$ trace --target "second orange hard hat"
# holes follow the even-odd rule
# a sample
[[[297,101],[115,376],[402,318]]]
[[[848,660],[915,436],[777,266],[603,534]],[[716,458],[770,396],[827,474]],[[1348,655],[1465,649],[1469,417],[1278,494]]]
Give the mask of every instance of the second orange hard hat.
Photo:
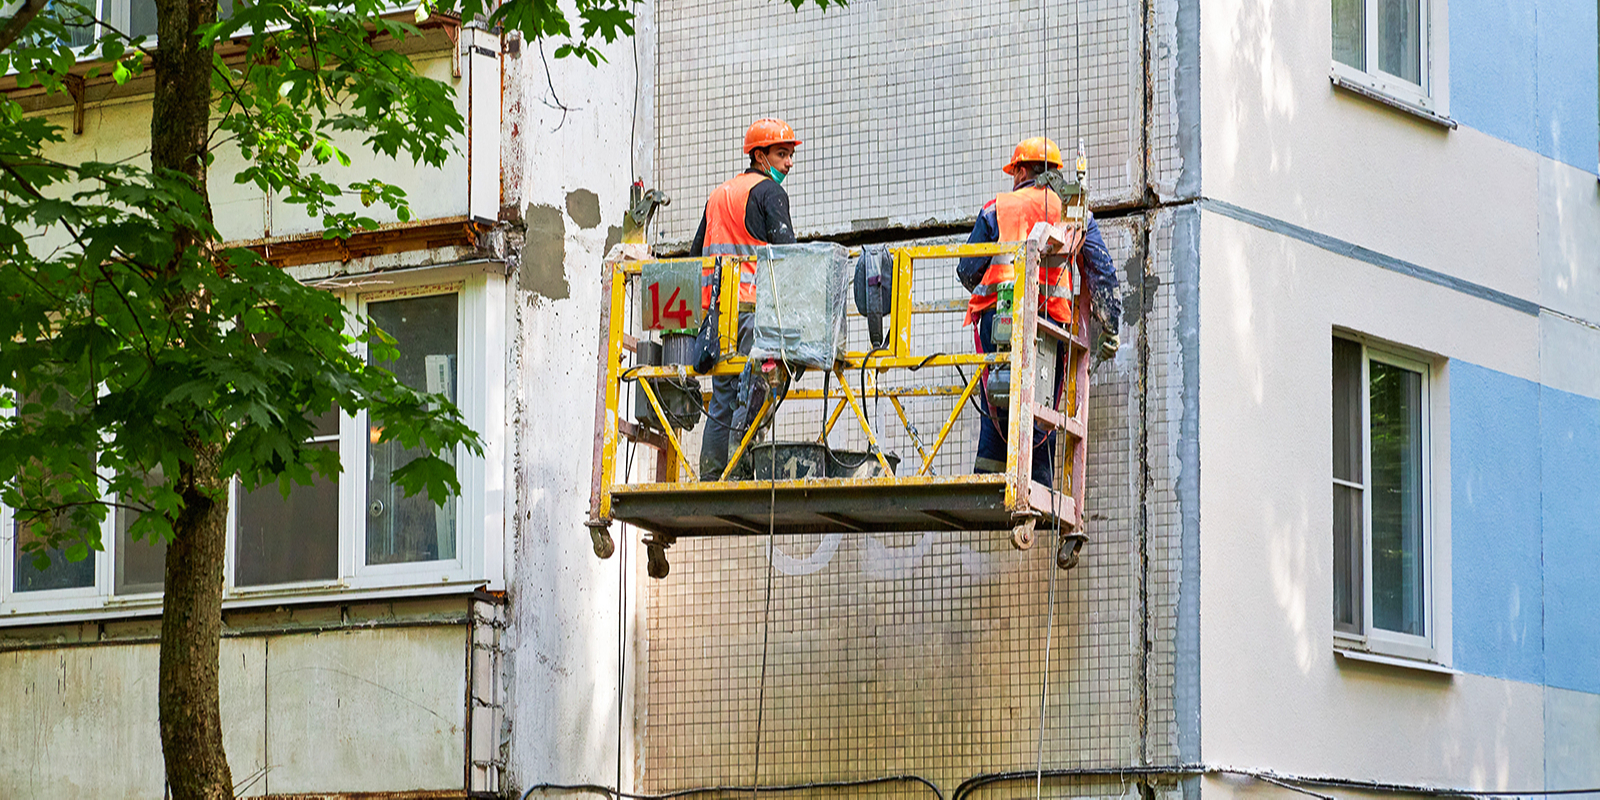
[[[1049,166],[1060,169],[1064,166],[1060,150],[1056,144],[1047,137],[1039,136],[1025,139],[1018,143],[1014,149],[1011,159],[1002,169],[1006,174],[1014,174],[1017,164],[1027,162],[1046,162]]]
[[[796,138],[793,129],[782,120],[774,118],[762,118],[752,123],[747,130],[744,138],[743,153],[748,154],[754,149],[770,147],[779,144],[786,144],[797,146],[803,142]]]

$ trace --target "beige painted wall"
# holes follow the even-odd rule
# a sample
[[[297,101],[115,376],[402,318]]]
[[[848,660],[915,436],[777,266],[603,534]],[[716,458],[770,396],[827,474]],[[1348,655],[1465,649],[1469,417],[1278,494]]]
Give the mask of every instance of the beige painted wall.
[[[1210,0],[1201,4],[1203,167],[1204,194],[1365,246],[1374,250],[1525,298],[1535,299],[1539,284],[1537,222],[1540,156],[1465,127],[1450,131],[1397,110],[1333,88],[1329,80],[1331,40],[1327,3],[1316,0]]]
[[[1334,254],[1207,212],[1201,231],[1201,664],[1202,754],[1208,763],[1312,774],[1490,789],[1537,787],[1543,785],[1542,688],[1465,674],[1449,678],[1406,669],[1355,664],[1334,656],[1331,619],[1332,510],[1328,479],[1331,444],[1322,420],[1331,419],[1329,339],[1335,325],[1537,381],[1538,319]],[[1450,609],[1449,437],[1433,439],[1434,608]],[[1434,387],[1434,430],[1448,430],[1448,373]],[[1436,642],[1445,659],[1451,653],[1449,620],[1439,615]]]
[[[1569,391],[1600,397],[1600,327],[1600,194],[1594,176],[1465,127],[1450,131],[1330,85],[1331,43],[1326,0],[1208,0],[1201,4],[1203,194],[1554,309],[1535,317],[1353,260],[1211,213],[1204,214],[1201,242],[1201,615],[1202,754],[1208,763],[1481,789],[1534,788],[1545,785],[1546,691],[1543,687],[1469,675],[1448,678],[1339,660],[1332,649],[1330,448],[1329,339],[1334,325]],[[1449,441],[1441,435],[1434,440],[1433,509],[1436,540],[1435,608],[1449,609]],[[1228,794],[1267,791],[1229,780],[1207,778],[1204,791]],[[1441,655],[1450,655],[1448,620],[1441,620]],[[1435,417],[1435,430],[1448,430],[1448,419]],[[1448,370],[1436,389],[1447,391]]]
[[[461,137],[462,152],[451,156],[441,169],[422,168],[405,158],[391,159],[370,154],[356,136],[347,134],[334,138],[351,156],[351,167],[325,166],[322,176],[339,185],[375,176],[406,190],[416,220],[456,216],[467,214],[467,165],[465,138]],[[43,115],[64,130],[64,142],[47,150],[47,155],[71,163],[87,160],[111,161],[129,159],[146,165],[151,108],[149,94],[118,97],[86,104],[84,134],[71,133],[71,107],[57,108]],[[209,177],[216,224],[225,240],[234,241],[303,233],[321,229],[320,220],[309,219],[300,208],[274,198],[269,211],[265,195],[253,184],[234,184],[233,176],[245,165],[237,149],[225,146],[219,149]],[[418,73],[450,83],[457,91],[455,106],[465,116],[468,108],[464,81],[451,78],[448,52],[415,57]],[[395,222],[394,214],[376,206],[363,211],[380,223]],[[340,210],[361,210],[359,200],[352,198],[340,203]]]
[[[222,640],[220,684],[224,739],[233,777],[243,796],[314,791],[384,791],[461,788],[465,779],[466,626],[458,625],[231,638]],[[98,644],[0,652],[0,675],[5,676],[6,700],[0,711],[0,797],[19,800],[71,797],[141,800],[163,797],[163,774],[157,706],[158,644],[104,641]],[[146,636],[160,627],[152,621],[129,633]]]

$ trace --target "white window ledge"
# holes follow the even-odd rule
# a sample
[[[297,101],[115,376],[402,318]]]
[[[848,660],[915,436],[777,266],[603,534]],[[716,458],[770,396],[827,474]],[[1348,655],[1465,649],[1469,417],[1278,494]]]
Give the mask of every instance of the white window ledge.
[[[1462,674],[1461,671],[1438,663],[1398,657],[1382,655],[1356,650],[1352,650],[1341,648],[1335,648],[1336,655],[1342,658],[1356,661],[1379,664],[1450,676]]]
[[[1456,129],[1459,125],[1453,118],[1424,107],[1414,102],[1385,91],[1378,86],[1349,77],[1336,70],[1330,74],[1331,83],[1337,88],[1415,116],[1423,120],[1447,129]]]
[[[487,587],[487,582],[482,579],[444,583],[359,589],[322,589],[316,592],[278,592],[264,591],[245,596],[225,596],[222,605],[223,612],[269,607],[345,604],[423,597],[445,597],[470,595]],[[162,611],[162,600],[157,596],[152,599],[115,603],[105,606],[48,612],[21,613],[14,610],[0,616],[0,628],[101,622],[139,618],[159,617]]]

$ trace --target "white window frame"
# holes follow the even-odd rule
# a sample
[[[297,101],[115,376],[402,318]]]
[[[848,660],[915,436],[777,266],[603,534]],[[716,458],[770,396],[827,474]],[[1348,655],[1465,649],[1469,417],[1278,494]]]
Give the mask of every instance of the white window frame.
[[[1361,346],[1361,421],[1362,485],[1358,485],[1332,477],[1330,463],[1330,486],[1342,485],[1362,490],[1362,568],[1360,592],[1362,607],[1360,632],[1348,632],[1333,628],[1334,648],[1448,666],[1440,633],[1448,627],[1436,589],[1439,570],[1435,512],[1436,458],[1434,436],[1435,418],[1435,387],[1440,372],[1429,358],[1373,342],[1361,336],[1336,332],[1335,337]],[[1371,365],[1374,361],[1420,373],[1421,443],[1421,557],[1423,565],[1423,609],[1424,635],[1418,636],[1380,629],[1373,624],[1372,466],[1370,398],[1371,386]]]
[[[480,458],[459,447],[455,460],[462,493],[457,498],[456,557],[448,560],[365,566],[365,495],[367,460],[367,421],[365,413],[341,416],[338,438],[341,459],[338,574],[334,579],[245,587],[236,586],[237,518],[242,490],[237,480],[231,483],[225,561],[224,608],[303,598],[309,601],[356,597],[410,596],[440,591],[464,591],[472,587],[504,588],[505,451],[503,439],[505,386],[504,353],[507,289],[503,275],[444,268],[418,271],[385,282],[382,291],[347,290],[342,299],[347,309],[365,314],[367,303],[403,297],[454,293],[458,299],[457,400],[466,424],[479,433],[485,454]],[[103,549],[95,553],[95,582],[89,587],[21,592],[13,591],[15,548],[12,511],[0,505],[0,626],[70,621],[160,610],[162,592],[114,594],[114,571],[117,546],[114,511],[101,526]],[[365,359],[365,347],[356,347],[356,354]]]
[[[0,505],[0,546],[5,553],[0,561],[0,614],[0,626],[9,617],[30,614],[58,612],[104,605],[108,600],[113,577],[114,555],[107,550],[90,553],[95,560],[93,582],[91,586],[18,592],[15,588],[16,545],[13,510]],[[114,512],[100,526],[102,542],[109,543],[114,531]]]
[[[1415,83],[1383,71],[1376,64],[1378,45],[1377,5],[1383,0],[1362,0],[1365,15],[1365,68],[1357,68],[1337,60],[1330,49],[1331,77],[1335,85],[1414,113],[1449,127],[1455,127],[1450,119],[1446,91],[1448,62],[1446,56],[1447,36],[1444,23],[1447,18],[1446,0],[1418,0],[1422,18],[1419,32],[1420,62],[1420,83]],[[1331,2],[1328,7],[1331,16]]]

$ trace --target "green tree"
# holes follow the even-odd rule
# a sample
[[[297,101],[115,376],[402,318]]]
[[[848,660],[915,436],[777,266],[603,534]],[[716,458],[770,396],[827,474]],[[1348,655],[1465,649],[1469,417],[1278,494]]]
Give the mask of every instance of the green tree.
[[[139,512],[131,536],[167,540],[159,686],[160,729],[173,798],[231,798],[233,783],[223,751],[217,680],[228,484],[289,486],[339,472],[337,453],[306,445],[315,418],[333,409],[367,411],[384,439],[429,452],[394,473],[407,495],[423,492],[440,504],[460,489],[448,454],[459,446],[478,453],[478,440],[449,401],[413,390],[351,351],[360,341],[378,362],[394,358],[394,339],[348,313],[336,297],[298,283],[247,249],[225,247],[213,222],[208,171],[219,148],[236,147],[246,165],[232,178],[303,206],[334,238],[376,225],[372,218],[335,209],[346,195],[409,219],[405,194],[375,176],[338,186],[323,177],[321,166],[351,160],[338,141],[437,168],[465,130],[450,85],[419,76],[394,45],[421,32],[377,0],[233,0],[221,16],[217,0],[156,0],[156,36],[132,38],[97,17],[93,0],[21,0],[0,7],[0,73],[10,72],[19,86],[66,93],[75,66],[123,82],[149,69],[155,81],[147,163],[67,162],[50,157],[63,131],[0,95],[0,410],[0,501],[13,508],[27,548],[42,569],[53,551],[75,561],[100,548],[99,525],[115,507]],[[597,43],[633,34],[632,0],[577,0],[566,13],[554,0],[425,0],[415,16],[449,13],[558,43],[554,55],[601,61]],[[797,9],[808,1],[825,8],[841,0],[787,0]]]

